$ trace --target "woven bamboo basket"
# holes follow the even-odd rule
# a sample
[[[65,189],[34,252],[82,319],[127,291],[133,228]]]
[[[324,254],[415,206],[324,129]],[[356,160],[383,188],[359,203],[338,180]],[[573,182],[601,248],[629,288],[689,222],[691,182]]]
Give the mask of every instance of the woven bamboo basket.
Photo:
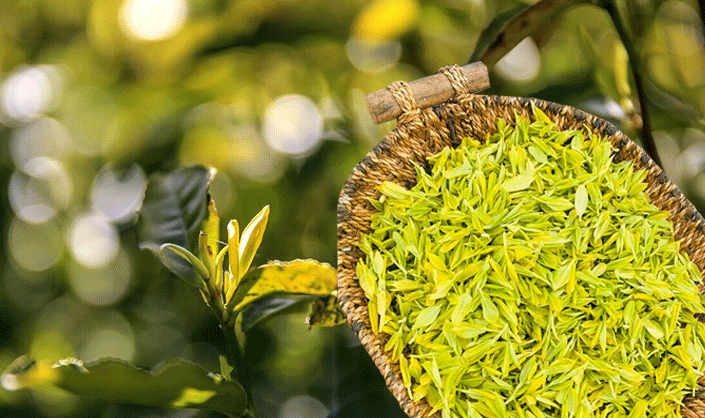
[[[378,92],[371,109],[376,122],[397,117],[397,127],[382,140],[353,170],[341,192],[337,208],[338,266],[338,299],[348,322],[375,363],[404,412],[411,418],[431,417],[431,406],[424,402],[412,402],[404,385],[398,364],[391,362],[391,355],[384,348],[389,336],[383,334],[375,335],[371,330],[366,297],[357,280],[356,265],[363,254],[357,247],[361,233],[371,233],[370,216],[375,210],[367,200],[381,197],[376,187],[384,181],[392,181],[409,188],[415,184],[414,164],[425,165],[427,158],[444,148],[457,146],[465,136],[482,141],[496,130],[497,117],[513,122],[515,112],[524,117],[532,117],[532,105],[538,107],[562,129],[579,129],[586,125],[594,132],[609,140],[615,149],[613,156],[614,161],[632,160],[636,169],[646,169],[647,194],[654,205],[668,212],[681,248],[701,270],[705,270],[705,222],[696,209],[643,150],[608,122],[571,107],[535,99],[510,97],[474,95],[480,84],[470,78],[467,67],[450,66],[442,69],[431,82],[409,84],[402,82],[392,83],[386,90]],[[693,396],[688,395],[683,399],[682,416],[688,418],[705,418],[705,377],[700,377],[700,389]],[[449,86],[453,86],[451,92],[438,92]],[[422,99],[415,98],[414,93],[425,95]],[[705,287],[700,283],[699,288],[702,294]],[[487,70],[482,66],[485,78]],[[390,100],[379,100],[383,96]],[[435,105],[434,101],[444,101]]]

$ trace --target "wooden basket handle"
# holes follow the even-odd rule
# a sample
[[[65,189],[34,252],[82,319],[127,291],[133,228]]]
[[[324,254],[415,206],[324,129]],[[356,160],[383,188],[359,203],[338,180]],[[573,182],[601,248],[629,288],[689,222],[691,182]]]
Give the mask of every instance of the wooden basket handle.
[[[407,83],[418,108],[422,109],[443,103],[455,96],[456,91],[447,72],[440,72],[417,80]],[[385,88],[366,95],[366,102],[373,119],[377,124],[389,121],[398,117],[403,113],[400,106],[389,89]],[[461,67],[454,66],[461,71],[454,71],[452,75],[459,75],[463,78],[462,82],[466,86],[469,93],[478,92],[490,87],[487,67],[481,62],[476,62]]]

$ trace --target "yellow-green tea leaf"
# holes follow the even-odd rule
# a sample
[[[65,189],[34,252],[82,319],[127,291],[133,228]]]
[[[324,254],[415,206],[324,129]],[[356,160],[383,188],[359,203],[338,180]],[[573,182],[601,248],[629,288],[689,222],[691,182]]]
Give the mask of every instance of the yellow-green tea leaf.
[[[371,330],[386,339],[387,354],[399,363],[403,381],[413,401],[428,403],[442,418],[508,418],[677,417],[683,395],[698,389],[698,376],[705,367],[705,326],[697,321],[705,311],[696,283],[702,280],[700,270],[681,252],[667,214],[651,204],[645,192],[646,173],[635,169],[629,161],[614,162],[612,145],[586,129],[562,132],[540,108],[533,108],[534,121],[518,117],[512,121],[497,120],[497,130],[481,143],[469,138],[428,158],[429,168],[416,167],[417,183],[409,189],[386,182],[380,186],[383,196],[372,202],[371,233],[361,236],[359,248],[365,255],[357,263],[357,278],[367,298]]]
[[[510,192],[518,191],[526,189],[530,186],[534,178],[533,174],[524,174],[511,178],[507,180],[502,184],[502,188],[507,191]]]
[[[441,307],[436,305],[437,306],[431,306],[419,312],[418,316],[414,323],[413,328],[422,329],[427,327],[433,323],[439,315]]]
[[[580,185],[576,190],[575,199],[575,203],[574,203],[577,215],[580,217],[584,214],[588,204],[588,194],[585,185]]]

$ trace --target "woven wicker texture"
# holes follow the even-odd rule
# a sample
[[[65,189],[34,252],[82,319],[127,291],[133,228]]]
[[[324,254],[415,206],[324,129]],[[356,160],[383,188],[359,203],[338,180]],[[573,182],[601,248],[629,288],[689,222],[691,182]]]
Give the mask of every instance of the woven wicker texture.
[[[663,210],[668,211],[682,249],[701,270],[705,271],[705,224],[701,215],[643,150],[612,125],[603,120],[573,108],[535,99],[471,95],[452,66],[440,70],[451,80],[457,96],[444,104],[427,109],[418,109],[406,83],[397,81],[388,87],[404,112],[398,119],[398,126],[390,133],[356,166],[342,190],[337,207],[338,265],[338,298],[347,320],[385,379],[388,387],[397,399],[404,412],[411,418],[430,417],[431,408],[427,403],[412,403],[403,384],[398,365],[390,362],[390,354],[383,350],[389,336],[382,334],[376,335],[371,331],[366,298],[357,280],[356,265],[363,254],[357,247],[361,234],[370,232],[370,216],[375,210],[367,200],[379,198],[380,194],[375,188],[384,181],[392,181],[409,188],[415,184],[414,164],[427,165],[426,158],[448,146],[456,147],[464,137],[471,137],[483,142],[487,134],[495,133],[497,117],[513,122],[516,113],[524,117],[532,117],[532,105],[542,109],[562,130],[579,129],[586,125],[594,132],[609,140],[616,151],[613,156],[615,161],[632,160],[636,168],[647,170],[647,193],[653,204]],[[700,377],[701,389],[693,396],[685,396],[682,416],[688,418],[705,418],[705,378]],[[705,290],[701,283],[700,292]]]

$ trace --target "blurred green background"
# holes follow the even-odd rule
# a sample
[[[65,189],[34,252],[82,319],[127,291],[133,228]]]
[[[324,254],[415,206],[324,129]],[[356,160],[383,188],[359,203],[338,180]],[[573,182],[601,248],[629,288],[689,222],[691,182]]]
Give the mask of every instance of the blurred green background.
[[[274,259],[313,258],[336,265],[336,204],[339,191],[353,167],[394,125],[394,121],[376,127],[367,111],[363,96],[396,80],[414,80],[451,63],[465,64],[483,28],[500,13],[523,3],[507,0],[260,1],[256,0],[1,0],[0,15],[0,369],[22,353],[49,360],[72,356],[88,360],[110,355],[150,368],[168,357],[184,357],[217,372],[221,333],[196,292],[164,270],[150,253],[138,251],[133,228],[148,174],[198,162],[219,169],[212,190],[223,219],[246,221],[266,204],[271,205],[270,223],[255,264]],[[347,326],[307,330],[304,311],[272,321],[251,332],[246,355],[254,365],[256,402],[264,417],[403,417],[374,367]],[[640,55],[656,142],[666,173],[702,211],[705,207],[705,50],[702,3],[695,0],[624,1],[619,6]],[[510,52],[491,70],[492,94],[530,96],[575,106],[611,121],[633,138],[640,120],[627,57],[607,13],[592,6],[579,6],[549,23]],[[84,399],[53,390],[0,391],[0,417],[217,417],[218,413],[145,409]]]

